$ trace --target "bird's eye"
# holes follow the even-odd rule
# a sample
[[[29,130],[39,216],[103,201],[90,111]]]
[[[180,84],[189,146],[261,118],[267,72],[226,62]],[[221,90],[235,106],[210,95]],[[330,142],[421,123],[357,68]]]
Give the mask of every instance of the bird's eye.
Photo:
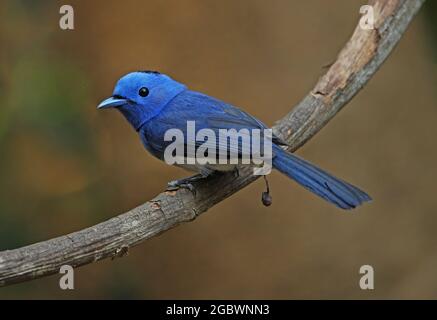
[[[148,96],[149,92],[149,89],[145,87],[143,87],[139,90],[139,94],[141,97],[145,97]]]

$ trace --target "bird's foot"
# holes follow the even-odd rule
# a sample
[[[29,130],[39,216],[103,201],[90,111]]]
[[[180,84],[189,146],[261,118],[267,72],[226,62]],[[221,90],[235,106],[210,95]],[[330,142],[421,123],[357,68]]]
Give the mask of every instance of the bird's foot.
[[[174,191],[183,188],[190,190],[195,196],[196,194],[196,190],[193,184],[195,182],[205,178],[204,176],[200,175],[196,175],[191,177],[190,177],[172,181],[168,183],[167,187],[167,191]]]
[[[177,180],[176,180],[168,183],[167,187],[167,191],[175,191],[181,188],[187,189],[190,190],[195,196],[196,192],[195,187],[190,183],[181,183]]]

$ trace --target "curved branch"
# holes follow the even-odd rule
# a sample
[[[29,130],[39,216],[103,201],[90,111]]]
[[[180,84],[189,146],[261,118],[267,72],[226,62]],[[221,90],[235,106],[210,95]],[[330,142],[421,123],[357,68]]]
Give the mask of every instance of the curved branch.
[[[240,170],[239,178],[229,174],[209,178],[196,185],[196,196],[184,189],[162,193],[146,203],[128,212],[89,228],[63,236],[17,249],[0,252],[0,286],[30,280],[59,272],[60,267],[66,264],[76,267],[110,257],[123,256],[129,248],[182,223],[194,220],[197,216],[257,179],[257,176],[251,175],[252,171],[248,168]],[[290,144],[290,151],[294,151],[306,142],[321,129],[338,113],[366,83],[382,64],[400,39],[410,22],[425,0],[372,0],[369,4],[373,6],[375,15],[375,30],[364,30],[357,26],[351,38],[339,54],[335,62],[318,82],[313,90],[287,115],[274,126],[274,131]]]

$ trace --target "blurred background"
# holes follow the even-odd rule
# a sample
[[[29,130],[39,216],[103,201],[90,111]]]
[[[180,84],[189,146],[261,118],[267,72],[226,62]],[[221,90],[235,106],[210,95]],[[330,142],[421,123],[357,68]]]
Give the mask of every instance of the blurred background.
[[[355,28],[363,0],[310,1],[264,0],[216,1],[211,0],[123,1],[68,1],[75,11],[75,31],[62,31],[59,27],[59,1],[1,0],[0,7],[0,188],[0,250],[11,249],[75,231],[110,218],[143,203],[163,190],[168,181],[188,174],[180,169],[169,167],[150,156],[143,148],[135,132],[116,111],[98,112],[95,106],[111,93],[117,78],[130,71],[150,69],[170,74],[190,87],[241,107],[270,125],[289,111],[314,85],[326,65],[332,62]],[[328,125],[297,153],[367,191],[375,200],[352,214],[341,211],[310,194],[278,173],[273,173],[270,180],[274,201],[272,207],[265,208],[259,199],[265,184],[260,180],[213,208],[194,222],[177,227],[132,249],[126,258],[104,261],[75,269],[75,291],[61,291],[58,286],[59,275],[0,289],[0,299],[19,298],[142,298],[146,299],[175,298],[278,298],[437,298],[437,151],[435,147],[437,132],[437,2],[428,1],[386,63],[360,94]],[[359,267],[367,263],[375,268],[375,291],[362,291],[359,287]]]

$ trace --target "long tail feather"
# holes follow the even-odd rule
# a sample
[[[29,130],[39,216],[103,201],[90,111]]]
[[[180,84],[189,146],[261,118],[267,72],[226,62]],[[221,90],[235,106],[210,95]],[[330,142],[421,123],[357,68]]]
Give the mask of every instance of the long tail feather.
[[[352,185],[333,176],[310,163],[286,151],[275,145],[274,150],[275,156],[273,160],[273,167],[298,183],[307,189],[329,202],[343,209],[352,209],[366,202],[371,201],[371,197],[363,191]]]

